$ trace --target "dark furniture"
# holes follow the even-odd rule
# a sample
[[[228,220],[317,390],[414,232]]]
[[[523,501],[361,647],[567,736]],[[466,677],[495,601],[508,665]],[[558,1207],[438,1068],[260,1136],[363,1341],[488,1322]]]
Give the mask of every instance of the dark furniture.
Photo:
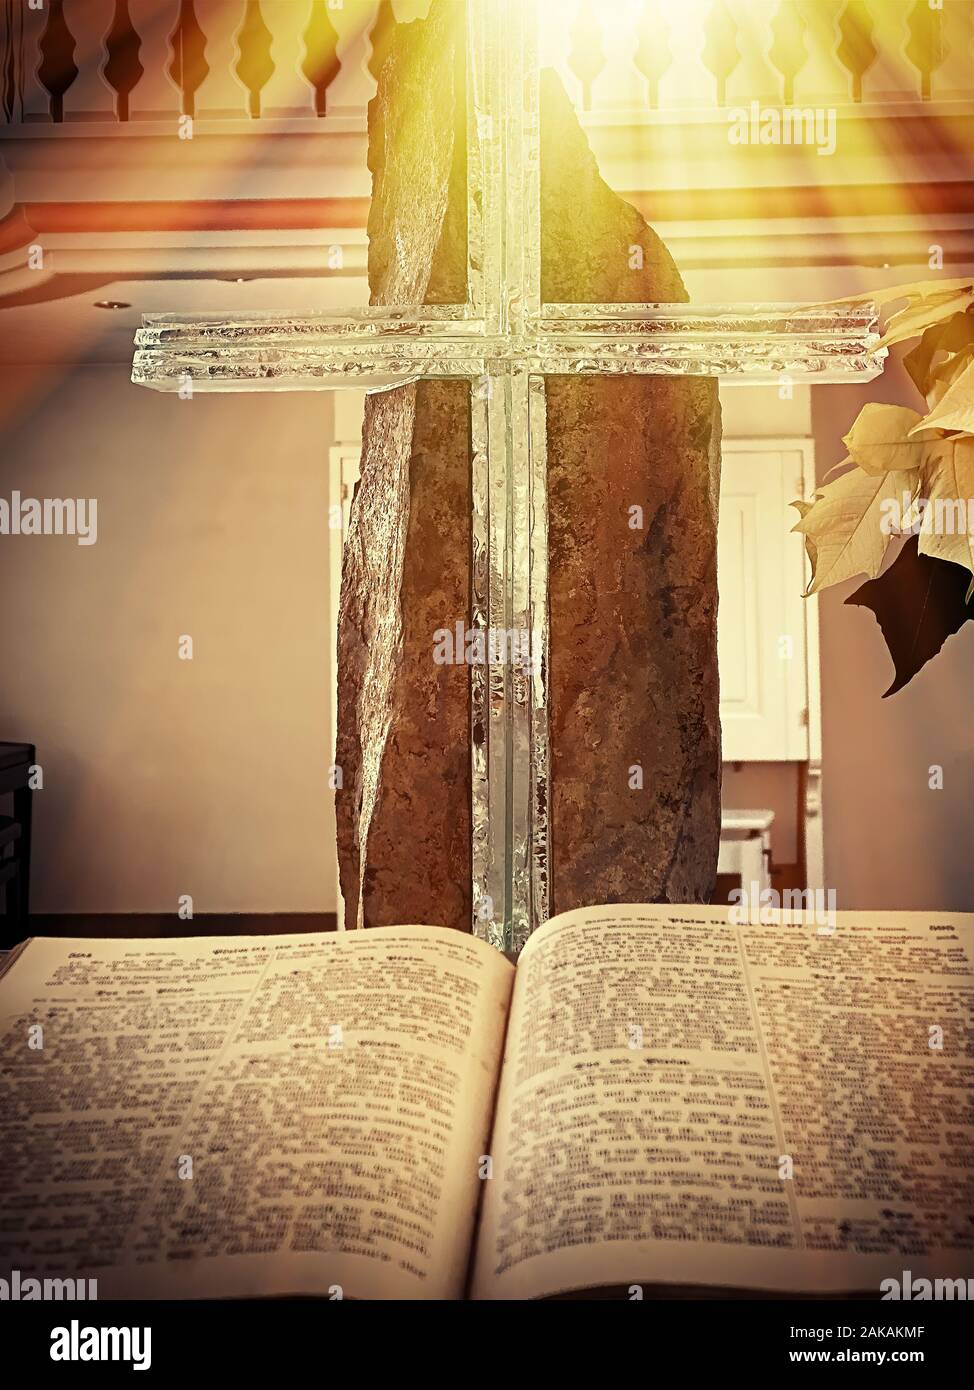
[[[0,881],[5,897],[5,909],[0,938],[0,948],[8,949],[28,935],[32,796],[30,784],[30,769],[36,763],[35,746],[24,743],[0,742],[0,796],[13,793],[13,816],[0,816]]]

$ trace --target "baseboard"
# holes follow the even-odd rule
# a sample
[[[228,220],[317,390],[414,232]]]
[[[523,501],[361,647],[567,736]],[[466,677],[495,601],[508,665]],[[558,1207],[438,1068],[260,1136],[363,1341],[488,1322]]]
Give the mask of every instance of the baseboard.
[[[332,931],[337,930],[337,913],[216,914],[198,913],[190,920],[181,920],[175,913],[101,914],[32,914],[23,935],[80,938],[107,938],[111,939],[235,935],[270,935]]]

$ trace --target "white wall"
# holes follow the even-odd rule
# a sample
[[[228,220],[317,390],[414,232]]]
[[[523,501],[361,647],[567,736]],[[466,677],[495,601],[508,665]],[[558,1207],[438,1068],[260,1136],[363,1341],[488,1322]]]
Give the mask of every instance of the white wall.
[[[328,444],[354,435],[362,407],[359,392],[340,398],[334,426],[332,396],[287,394],[200,396],[188,403],[133,387],[122,364],[73,370],[6,367],[0,379],[0,495],[96,496],[99,503],[99,541],[88,549],[65,537],[0,537],[0,738],[36,741],[46,777],[36,805],[34,907],[37,912],[173,912],[179,895],[191,892],[198,912],[330,911],[336,900],[333,799],[327,787],[333,670],[329,609]],[[955,638],[906,692],[881,702],[891,666],[872,615],[841,604],[854,583],[822,596],[826,875],[842,907],[974,908],[974,865],[967,828],[974,771],[971,693],[974,688],[974,627]],[[898,370],[863,388],[824,388],[813,405],[820,476],[840,457],[839,439],[865,399],[911,399]],[[724,391],[727,436],[805,433],[813,423],[808,391],[783,404],[774,391]],[[778,806],[775,854],[784,863],[797,854],[793,766],[729,773],[724,802]],[[177,660],[177,638],[186,632],[195,638],[194,662]],[[944,765],[944,791],[929,790],[927,768]]]
[[[331,421],[330,396],[286,394],[198,396],[189,402],[135,388],[122,364],[76,369],[5,367],[0,384],[0,495],[98,498],[98,544],[83,548],[69,537],[0,537],[0,620],[3,630],[0,676],[0,738],[34,741],[44,770],[44,788],[35,798],[33,909],[39,912],[174,912],[180,894],[193,894],[196,912],[331,911],[335,900],[333,796],[327,788],[333,674],[329,626],[327,476]],[[176,657],[181,633],[194,637],[194,661]]]

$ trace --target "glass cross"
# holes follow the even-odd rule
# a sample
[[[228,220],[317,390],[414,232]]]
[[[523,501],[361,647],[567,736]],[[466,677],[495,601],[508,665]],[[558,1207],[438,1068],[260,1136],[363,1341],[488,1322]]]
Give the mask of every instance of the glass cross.
[[[471,666],[472,735],[473,931],[501,949],[514,953],[549,914],[547,532],[545,376],[560,374],[706,374],[741,383],[866,381],[882,371],[884,351],[877,352],[876,313],[871,305],[822,309],[798,305],[543,304],[540,297],[539,0],[466,0],[468,147],[468,301],[448,306],[401,305],[285,318],[268,313],[229,320],[203,316],[148,315],[137,336],[132,381],[161,390],[278,390],[385,389],[422,378],[466,378],[472,383],[472,629],[530,633],[530,658],[523,665]]]

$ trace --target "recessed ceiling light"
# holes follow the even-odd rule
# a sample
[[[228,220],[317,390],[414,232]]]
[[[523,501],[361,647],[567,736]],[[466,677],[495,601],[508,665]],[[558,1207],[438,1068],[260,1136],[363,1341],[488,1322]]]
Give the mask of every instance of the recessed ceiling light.
[[[128,309],[132,307],[130,303],[126,302],[109,300],[101,300],[95,302],[94,307],[105,310],[111,311]]]

